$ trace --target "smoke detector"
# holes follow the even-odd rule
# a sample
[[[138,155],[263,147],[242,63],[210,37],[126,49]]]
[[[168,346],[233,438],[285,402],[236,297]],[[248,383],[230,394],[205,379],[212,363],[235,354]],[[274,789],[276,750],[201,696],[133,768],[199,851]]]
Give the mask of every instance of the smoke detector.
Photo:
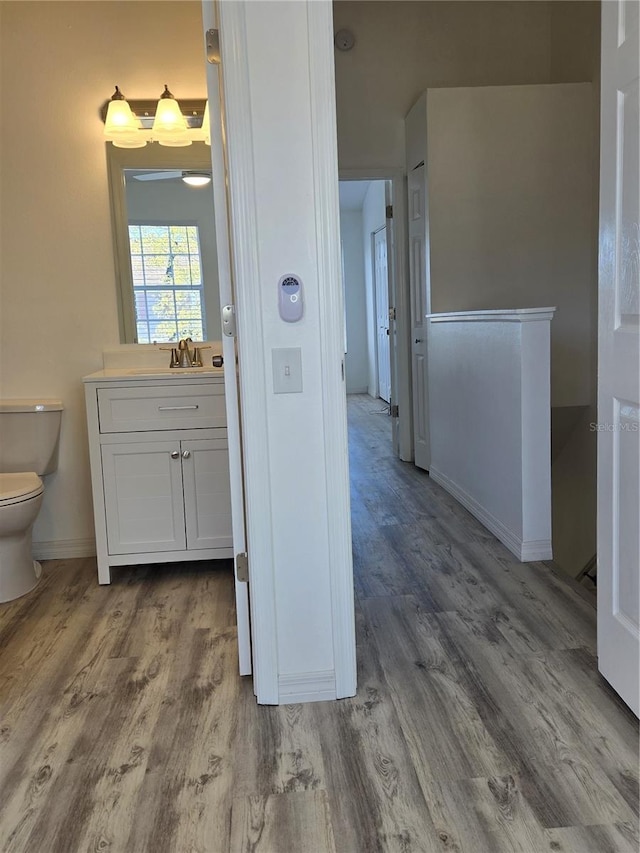
[[[353,33],[347,29],[342,29],[335,33],[334,44],[337,49],[343,51],[348,51],[352,49],[355,43],[355,39]]]

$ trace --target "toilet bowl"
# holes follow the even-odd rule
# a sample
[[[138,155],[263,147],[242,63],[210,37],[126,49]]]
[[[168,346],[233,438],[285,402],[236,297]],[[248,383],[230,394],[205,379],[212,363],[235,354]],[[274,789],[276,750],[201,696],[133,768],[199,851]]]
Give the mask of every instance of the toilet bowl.
[[[0,603],[7,602],[26,594],[34,588],[41,575],[41,565],[32,559],[32,544],[31,540],[32,528],[41,506],[44,487],[40,477],[31,471],[24,473],[0,473]]]
[[[62,408],[60,400],[13,399],[0,401],[0,604],[27,594],[35,587],[41,577],[41,566],[32,558],[32,529],[43,501],[44,485],[41,477],[56,470],[58,462],[58,450]]]

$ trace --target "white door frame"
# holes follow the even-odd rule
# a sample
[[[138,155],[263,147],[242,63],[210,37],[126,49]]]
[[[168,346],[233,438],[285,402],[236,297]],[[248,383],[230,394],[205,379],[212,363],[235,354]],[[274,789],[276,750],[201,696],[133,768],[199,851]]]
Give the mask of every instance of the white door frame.
[[[410,294],[411,316],[410,336],[412,380],[413,428],[413,452],[415,465],[428,471],[430,467],[430,422],[428,380],[428,346],[429,324],[425,317],[431,313],[430,270],[430,252],[428,228],[428,201],[426,187],[426,163],[409,171],[407,182],[408,199],[407,203],[409,267],[408,285]],[[416,244],[420,250],[420,261],[416,256]],[[419,208],[416,212],[416,193],[419,199]]]
[[[380,377],[380,348],[378,318],[378,296],[376,240],[378,234],[383,231],[385,232],[385,243],[388,243],[388,228],[386,222],[385,225],[381,226],[371,233],[370,238],[370,251],[372,266],[372,274],[373,304],[374,308],[373,315],[373,331],[375,344],[376,366],[376,386],[378,397],[385,402],[389,402],[391,398],[389,394],[389,401],[385,400],[380,393],[381,388]],[[386,320],[390,328],[390,322],[388,314],[389,298],[389,283],[388,260],[387,258],[387,274],[386,301],[387,307]]]
[[[242,366],[240,386],[244,425],[246,518],[248,547],[255,693],[260,704],[279,704],[280,696],[275,589],[275,561],[271,503],[271,470],[264,460],[269,460],[268,390],[272,383],[265,364],[263,318],[259,300],[255,298],[256,283],[260,281],[259,242],[249,59],[245,2],[223,2],[218,4],[228,158],[231,222],[235,274],[239,356]],[[321,362],[325,369],[322,379],[322,408],[326,470],[327,509],[330,585],[336,698],[355,695],[356,667],[348,460],[344,366],[344,325],[340,254],[338,180],[335,157],[336,131],[332,6],[325,2],[307,2],[310,111],[314,142],[312,164],[316,218],[316,245],[318,278],[325,283],[318,295]]]
[[[391,203],[393,207],[393,243],[388,258],[389,286],[389,306],[395,307],[396,319],[390,323],[391,377],[391,405],[399,405],[399,418],[394,420],[394,446],[400,459],[404,461],[411,461],[413,457],[413,443],[411,385],[410,322],[410,311],[408,278],[406,177],[404,169],[391,167],[364,169],[342,169],[339,173],[339,181],[375,181],[382,180],[391,182]]]

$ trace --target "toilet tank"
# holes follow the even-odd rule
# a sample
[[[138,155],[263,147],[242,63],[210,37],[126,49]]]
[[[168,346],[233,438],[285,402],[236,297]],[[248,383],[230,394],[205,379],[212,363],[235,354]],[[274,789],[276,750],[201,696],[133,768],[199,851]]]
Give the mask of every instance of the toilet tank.
[[[0,399],[0,473],[31,472],[41,475],[49,474],[57,468],[60,429],[63,406],[61,400],[43,399]]]

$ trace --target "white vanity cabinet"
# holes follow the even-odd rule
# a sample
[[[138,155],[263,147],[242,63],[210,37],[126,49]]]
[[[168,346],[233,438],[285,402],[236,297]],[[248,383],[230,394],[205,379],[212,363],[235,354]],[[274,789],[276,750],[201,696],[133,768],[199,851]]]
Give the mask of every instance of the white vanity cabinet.
[[[113,370],[105,370],[84,378],[89,435],[99,583],[110,583],[110,566],[206,559],[233,557],[229,477],[223,378],[210,371],[185,375],[177,372],[155,379],[144,374],[120,376]]]

